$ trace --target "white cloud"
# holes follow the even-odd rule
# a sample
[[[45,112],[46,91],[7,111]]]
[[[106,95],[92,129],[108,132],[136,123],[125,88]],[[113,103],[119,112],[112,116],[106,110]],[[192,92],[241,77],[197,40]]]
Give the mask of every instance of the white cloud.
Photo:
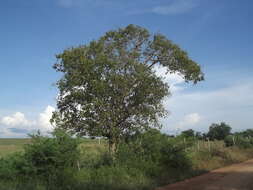
[[[50,120],[52,116],[52,114],[55,110],[55,108],[51,106],[47,106],[47,107],[44,112],[43,112],[39,114],[38,123],[37,121],[39,128],[40,126],[41,130],[52,130],[52,126],[50,122]]]
[[[169,84],[171,92],[174,93],[183,89],[183,87],[179,85],[184,83],[184,79],[178,74],[174,73],[175,74],[171,74],[167,73],[167,69],[165,67],[159,66],[155,66],[154,69],[157,75],[157,76],[162,77],[165,82]]]
[[[13,115],[7,116],[0,118],[0,131],[1,135],[0,136],[9,137],[16,137],[22,135],[24,136],[27,132],[31,132],[34,131],[39,130],[44,133],[49,132],[53,130],[53,126],[51,125],[50,120],[52,116],[52,114],[55,109],[55,108],[51,106],[47,106],[45,110],[41,113],[40,113],[36,119],[27,119],[24,113],[18,112],[14,113]]]
[[[234,131],[238,131],[243,130],[248,128],[252,128],[253,100],[253,82],[252,84],[253,79],[249,79],[249,81],[242,84],[232,84],[229,87],[206,91],[194,91],[190,93],[185,91],[181,91],[176,95],[169,98],[165,101],[165,105],[166,109],[170,111],[171,115],[167,118],[162,121],[164,127],[164,131],[173,133],[180,125],[187,129],[186,123],[187,120],[197,121],[198,119],[197,115],[190,117],[185,118],[182,122],[182,118],[189,113],[198,113],[198,115],[201,115],[201,119],[195,123],[193,122],[191,127],[194,127],[195,130],[202,131],[207,131],[209,126],[213,123],[218,123],[223,121],[231,125]]]
[[[16,113],[10,116],[3,117],[0,121],[0,124],[13,127],[18,126],[30,126],[34,124],[35,123],[26,119],[24,114],[20,112],[16,112]]]
[[[178,128],[191,127],[200,122],[201,117],[200,116],[198,113],[190,113],[192,114],[188,114],[184,116],[183,120],[178,123]]]

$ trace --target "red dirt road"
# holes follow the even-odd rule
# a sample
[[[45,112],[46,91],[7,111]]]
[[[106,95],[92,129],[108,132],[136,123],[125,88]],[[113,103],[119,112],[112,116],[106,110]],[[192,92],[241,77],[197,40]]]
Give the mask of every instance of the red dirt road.
[[[159,190],[253,190],[253,160],[249,160],[249,161],[243,163],[232,165],[231,166],[214,170],[208,173],[197,177],[173,184],[163,187],[156,189]]]

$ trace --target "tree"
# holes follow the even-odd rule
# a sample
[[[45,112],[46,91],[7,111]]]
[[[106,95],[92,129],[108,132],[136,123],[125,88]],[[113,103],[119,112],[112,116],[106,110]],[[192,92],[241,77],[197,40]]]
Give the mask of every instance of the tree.
[[[227,124],[224,122],[219,123],[221,124],[212,124],[209,128],[209,132],[207,133],[207,137],[211,140],[224,140],[226,136],[230,135],[231,133],[231,127]]]
[[[189,137],[195,137],[195,131],[192,129],[187,129],[189,130],[182,131],[181,135],[184,137],[188,138]]]
[[[245,137],[249,137],[247,138],[253,137],[253,130],[252,129],[248,129],[244,131],[243,130],[242,135]]]
[[[162,78],[157,76],[154,67],[159,66],[167,68],[168,73],[178,73],[188,82],[192,81],[195,84],[204,79],[200,66],[189,58],[186,52],[181,50],[178,46],[170,41],[164,36],[160,34],[151,35],[146,29],[133,25],[108,32],[103,36],[97,40],[91,42],[87,45],[83,45],[75,48],[71,48],[56,56],[58,62],[53,66],[56,71],[63,73],[62,78],[56,83],[59,90],[59,94],[57,102],[58,109],[53,115],[52,121],[59,127],[66,129],[80,135],[103,136],[109,138],[109,149],[111,153],[116,151],[117,145],[122,137],[140,131],[144,131],[151,127],[161,127],[157,118],[166,116],[166,111],[163,106],[162,102],[165,97],[170,94],[168,84],[163,81]]]

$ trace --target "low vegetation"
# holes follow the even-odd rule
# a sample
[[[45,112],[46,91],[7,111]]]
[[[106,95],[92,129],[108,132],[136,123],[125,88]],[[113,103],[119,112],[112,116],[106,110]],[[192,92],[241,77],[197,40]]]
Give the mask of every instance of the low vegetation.
[[[45,137],[38,133],[34,135],[28,140],[24,140],[24,146],[21,152],[18,148],[16,153],[8,154],[0,159],[0,189],[20,190],[23,189],[43,190],[50,189],[69,189],[74,190],[85,189],[89,190],[104,189],[116,190],[152,189],[158,186],[181,180],[224,166],[234,163],[243,161],[253,157],[253,146],[249,141],[246,147],[239,144],[226,146],[231,134],[223,140],[216,140],[210,141],[203,139],[203,134],[196,138],[196,133],[191,133],[195,136],[187,136],[185,131],[177,137],[173,137],[163,134],[158,130],[153,129],[143,133],[137,133],[131,136],[123,142],[119,144],[117,153],[112,157],[109,153],[107,148],[108,144],[107,140],[75,138],[62,130],[57,130],[53,133],[53,137]]]

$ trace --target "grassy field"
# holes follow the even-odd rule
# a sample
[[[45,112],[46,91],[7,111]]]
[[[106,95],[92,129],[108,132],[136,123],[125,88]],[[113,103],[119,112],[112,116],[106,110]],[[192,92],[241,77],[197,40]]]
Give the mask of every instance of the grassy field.
[[[9,154],[14,153],[20,151],[24,150],[23,149],[23,145],[24,145],[30,142],[30,139],[27,138],[21,139],[10,138],[6,139],[8,138],[4,139],[6,138],[1,138],[0,141],[0,157],[3,157]]]
[[[15,138],[0,138],[0,158],[8,155],[13,153],[23,151],[24,145],[30,143],[30,140],[32,139],[26,138],[19,139]],[[93,153],[95,154],[100,151],[102,151],[104,150],[106,146],[106,142],[103,140],[99,141],[98,139],[82,139],[83,143],[81,145],[81,150],[90,151],[88,152]]]

